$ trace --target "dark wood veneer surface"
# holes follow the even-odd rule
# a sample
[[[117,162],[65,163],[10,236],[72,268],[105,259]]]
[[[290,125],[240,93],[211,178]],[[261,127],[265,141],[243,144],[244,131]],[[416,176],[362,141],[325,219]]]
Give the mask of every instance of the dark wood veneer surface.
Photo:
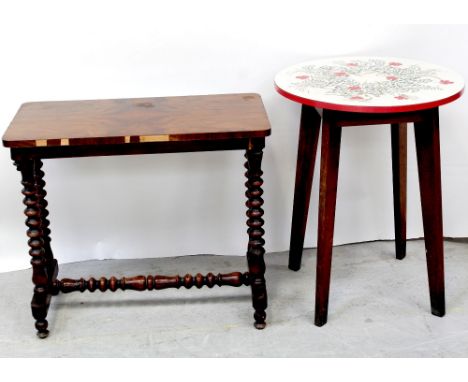
[[[3,137],[3,145],[14,148],[27,147],[94,145],[179,141],[264,137],[270,134],[270,127],[261,98],[258,94],[247,93],[243,94],[231,94],[196,96],[122,99],[70,101],[32,102],[23,104],[17,113]]]

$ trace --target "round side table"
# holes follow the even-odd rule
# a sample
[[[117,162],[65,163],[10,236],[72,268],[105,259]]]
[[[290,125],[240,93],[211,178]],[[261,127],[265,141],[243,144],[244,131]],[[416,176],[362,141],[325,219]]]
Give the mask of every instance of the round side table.
[[[461,97],[464,87],[464,81],[459,75],[445,68],[413,60],[381,57],[343,57],[307,62],[289,67],[278,73],[275,79],[275,86],[280,95],[302,104],[290,247],[289,268],[296,271],[300,269],[318,139],[321,124],[322,129],[316,283],[315,324],[322,327],[327,321],[335,211],[342,126],[391,124],[391,133],[396,254],[397,259],[404,259],[406,250],[406,182],[407,148],[406,135],[407,123],[414,123],[422,210],[432,314],[442,317],[445,313],[443,239],[438,107]]]

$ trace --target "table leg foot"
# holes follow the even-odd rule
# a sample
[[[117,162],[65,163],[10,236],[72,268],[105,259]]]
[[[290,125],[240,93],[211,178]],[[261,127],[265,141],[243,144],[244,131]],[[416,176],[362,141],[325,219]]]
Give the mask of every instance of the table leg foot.
[[[49,332],[47,329],[48,325],[48,321],[44,319],[45,320],[37,320],[35,324],[35,326],[37,330],[37,336],[42,339],[48,337],[49,333]]]
[[[315,316],[314,324],[319,327],[320,327],[326,324],[327,322],[327,312],[320,314],[316,313]]]
[[[443,308],[440,310],[438,308],[432,307],[431,309],[431,313],[436,316],[440,317],[444,317],[445,315],[445,307],[441,307]]]
[[[265,328],[266,327],[266,323],[265,321],[266,315],[264,311],[263,314],[256,312],[254,315],[255,320],[254,327],[259,330],[261,330]]]

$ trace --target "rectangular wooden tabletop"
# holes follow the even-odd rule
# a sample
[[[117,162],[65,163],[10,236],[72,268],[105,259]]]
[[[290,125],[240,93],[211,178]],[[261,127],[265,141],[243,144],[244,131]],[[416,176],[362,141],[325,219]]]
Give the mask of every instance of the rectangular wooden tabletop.
[[[31,147],[69,146],[178,141],[209,140],[263,137],[270,134],[270,126],[260,95],[249,94],[234,94],[191,96],[147,98],[98,100],[38,102],[25,103],[20,108],[3,137],[4,146],[12,148]]]

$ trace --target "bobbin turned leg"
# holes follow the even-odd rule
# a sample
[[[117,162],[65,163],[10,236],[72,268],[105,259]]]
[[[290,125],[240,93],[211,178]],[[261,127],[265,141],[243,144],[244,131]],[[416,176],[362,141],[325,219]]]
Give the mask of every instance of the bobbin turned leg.
[[[245,156],[247,160],[245,164],[247,181],[245,184],[247,188],[246,195],[248,199],[246,203],[248,220],[247,220],[249,240],[247,254],[250,281],[252,292],[252,299],[254,310],[255,327],[262,330],[266,325],[265,321],[266,315],[267,299],[267,295],[264,275],[265,271],[264,254],[265,253],[264,246],[265,242],[263,238],[264,232],[263,226],[264,222],[262,218],[264,212],[262,208],[263,202],[262,196],[263,192],[261,186],[263,183],[261,166],[264,144],[264,138],[250,139]]]
[[[393,189],[394,211],[395,240],[396,258],[400,260],[406,256],[406,203],[407,199],[406,195],[407,187],[407,123],[397,123],[391,125],[391,139],[392,161]]]
[[[421,200],[426,253],[432,314],[441,317],[445,315],[444,263],[443,244],[443,232],[442,209],[440,156],[439,126],[438,109],[434,108],[423,112],[423,121],[415,123],[415,135],[418,165]]]
[[[297,161],[294,199],[293,206],[289,258],[289,269],[297,271],[301,268],[301,262],[304,244],[311,190],[314,172],[316,154],[321,121],[321,117],[314,107],[303,105],[301,115],[298,152]]]
[[[342,128],[334,122],[325,110],[322,126],[322,136],[320,184],[319,207],[318,232],[317,253],[316,284],[315,319],[315,325],[319,326],[323,326],[327,321],[332,255],[337,188],[341,137]]]
[[[36,320],[35,326],[37,330],[37,335],[41,338],[46,338],[49,332],[47,329],[48,325],[46,318],[51,297],[50,286],[57,272],[57,268],[51,266],[48,260],[45,248],[44,227],[47,228],[42,219],[43,197],[44,196],[42,178],[43,174],[40,170],[42,164],[39,159],[21,158],[15,160],[15,164],[22,175],[22,184],[24,187],[21,193],[25,196],[23,202],[25,205],[26,225],[28,226],[27,235],[29,237],[28,244],[30,248],[29,253],[32,258],[31,262],[33,273],[32,280],[35,286],[31,306],[33,316]]]
[[[56,278],[58,271],[58,266],[57,261],[54,257],[51,247],[51,236],[50,238],[51,231],[49,227],[50,222],[47,218],[49,212],[47,209],[48,203],[45,198],[47,194],[45,188],[44,173],[42,169],[43,164],[41,159],[36,159],[35,183],[38,206],[40,210],[41,220],[41,226],[43,234],[45,256],[49,280],[51,282]]]

